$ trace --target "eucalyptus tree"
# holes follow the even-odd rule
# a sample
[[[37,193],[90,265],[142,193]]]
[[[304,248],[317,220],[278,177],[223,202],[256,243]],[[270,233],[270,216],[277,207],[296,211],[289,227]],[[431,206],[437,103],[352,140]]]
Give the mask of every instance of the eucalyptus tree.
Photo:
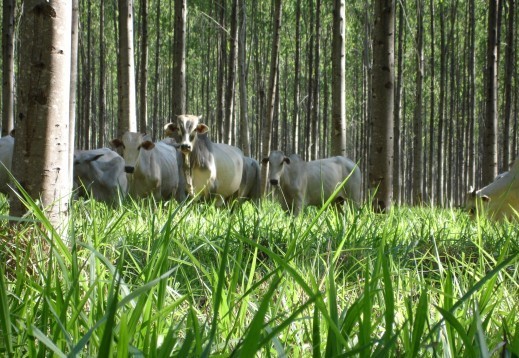
[[[502,151],[501,171],[507,171],[511,159],[510,140],[510,135],[512,132],[511,124],[512,106],[512,84],[514,76],[514,72],[515,36],[515,13],[516,9],[515,4],[515,0],[508,0],[507,23],[505,59],[504,78],[504,109],[503,114],[504,120],[502,134],[503,132]]]
[[[346,101],[345,78],[346,63],[345,48],[345,0],[334,0],[333,21],[332,68],[332,136],[332,155],[346,155]]]
[[[139,114],[138,118],[139,126],[139,131],[143,133],[147,133],[148,107],[148,93],[147,89],[148,83],[148,0],[140,0],[140,16],[141,36],[140,49],[139,86]]]
[[[498,84],[498,49],[499,45],[498,41],[499,37],[499,0],[490,0],[488,11],[486,60],[485,77],[485,110],[484,129],[482,135],[483,142],[482,165],[482,184],[486,185],[493,181],[497,174],[498,167],[497,166],[498,155],[497,148],[497,106]]]
[[[416,45],[416,56],[415,93],[416,93],[413,123],[413,189],[413,205],[421,204],[423,199],[422,187],[423,181],[423,147],[422,128],[423,124],[422,113],[424,65],[423,40],[423,2],[419,0],[416,3],[417,20]]]
[[[1,135],[4,136],[10,133],[14,126],[14,52],[15,16],[16,4],[14,0],[6,0],[3,2],[2,23],[2,112]]]
[[[373,209],[378,212],[386,212],[391,208],[392,194],[392,173],[394,145],[393,140],[394,79],[394,36],[395,4],[393,0],[375,0],[374,5],[373,58],[372,103],[373,107],[371,119],[372,139],[369,168],[369,184],[373,197]]]
[[[186,32],[187,10],[187,0],[176,0],[174,3],[175,16],[174,23],[175,32],[174,33],[173,66],[172,100],[173,108],[173,115],[185,114],[186,110],[186,45]]]
[[[134,4],[133,0],[118,0],[118,6],[119,14],[118,18],[119,40],[119,54],[118,99],[118,124],[117,135],[121,136],[124,132],[129,131],[133,132],[137,131],[136,98],[135,69],[134,61],[133,28],[133,22]]]
[[[63,219],[67,216],[71,187],[69,172],[69,147],[73,142],[69,136],[70,80],[71,52],[71,32],[72,2],[68,0],[54,0],[47,2],[36,0],[25,0],[23,6],[23,10],[20,29],[20,64],[18,81],[17,106],[17,137],[15,144],[13,163],[13,173],[23,187],[32,198],[39,199],[51,223],[60,228]],[[26,209],[14,193],[11,198],[10,215],[16,217],[23,215]]]

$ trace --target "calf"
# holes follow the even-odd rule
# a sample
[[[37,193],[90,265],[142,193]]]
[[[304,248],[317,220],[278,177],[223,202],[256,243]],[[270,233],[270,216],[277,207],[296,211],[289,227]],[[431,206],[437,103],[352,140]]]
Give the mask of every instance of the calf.
[[[506,218],[511,219],[518,219],[519,203],[519,159],[516,159],[509,171],[498,175],[492,183],[477,191],[473,188],[467,193],[466,202],[466,208],[472,215],[475,211],[477,206],[483,207],[492,219],[499,220]]]
[[[361,197],[361,174],[355,163],[349,159],[341,156],[307,162],[294,154],[287,158],[282,151],[272,151],[268,158],[263,158],[263,164],[269,164],[269,180],[270,184],[281,189],[280,203],[285,211],[292,211],[294,215],[298,215],[303,208],[308,205],[320,206],[329,199],[332,194],[344,180],[349,179],[337,195],[336,200],[340,202],[348,199],[356,203],[360,203]]]
[[[119,150],[121,150],[126,164],[125,170],[130,176],[130,194],[139,197],[144,197],[152,194],[157,200],[162,199],[170,199],[173,195],[179,202],[182,198],[181,192],[178,191],[179,187],[179,170],[177,160],[177,152],[170,138],[164,141],[153,143],[148,135],[140,133],[130,132],[125,132],[121,139],[116,139],[112,140],[112,145]]]
[[[243,168],[242,179],[239,192],[239,198],[247,200],[251,200],[255,202],[259,201],[261,194],[261,175],[259,163],[255,159],[248,157],[244,156],[243,161],[244,161]]]
[[[7,194],[10,192],[9,186],[10,178],[9,173],[12,167],[12,162],[14,147],[14,137],[12,132],[11,134],[0,138],[0,192]]]
[[[124,159],[115,152],[107,148],[102,148],[98,149],[85,151],[78,151],[74,153],[73,174],[74,187],[78,189],[78,194],[84,196],[90,193],[96,200],[109,203],[115,203],[119,197],[123,197],[127,194],[128,188],[128,184],[124,168]]]
[[[213,142],[206,136],[209,129],[205,124],[200,122],[200,117],[192,115],[178,115],[176,123],[167,123],[164,128],[168,136],[177,135],[180,139],[180,149],[184,157],[185,171],[188,175],[186,187],[190,188],[190,194],[200,194],[205,198],[215,195],[217,199],[217,206],[239,194],[243,171],[243,154],[241,150],[233,146]]]

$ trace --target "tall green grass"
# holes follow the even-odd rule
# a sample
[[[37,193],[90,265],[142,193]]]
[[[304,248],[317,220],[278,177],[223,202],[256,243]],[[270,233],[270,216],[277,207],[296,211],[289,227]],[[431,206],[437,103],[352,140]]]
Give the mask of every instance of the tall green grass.
[[[513,223],[496,224],[483,219],[471,220],[462,211],[424,208],[396,208],[388,215],[377,215],[366,209],[309,208],[298,219],[285,215],[278,205],[266,200],[258,206],[247,203],[230,209],[201,204],[128,200],[116,209],[90,200],[74,201],[68,233],[58,234],[33,202],[26,200],[31,213],[28,221],[12,227],[3,219],[0,226],[0,353],[9,356],[66,356],[233,357],[270,356],[293,357],[482,356],[519,356],[519,272],[518,267],[519,227]],[[7,203],[0,197],[2,214],[7,215]]]

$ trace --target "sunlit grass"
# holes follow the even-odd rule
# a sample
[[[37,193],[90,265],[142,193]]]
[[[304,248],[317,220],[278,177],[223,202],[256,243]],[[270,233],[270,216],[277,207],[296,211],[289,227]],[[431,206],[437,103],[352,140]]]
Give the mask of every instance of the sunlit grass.
[[[474,221],[461,211],[424,208],[396,208],[388,215],[377,215],[364,208],[307,209],[298,219],[285,215],[277,204],[265,200],[258,206],[248,203],[228,209],[201,203],[180,205],[174,202],[128,201],[116,209],[87,199],[74,202],[69,234],[58,238],[44,218],[35,213],[36,223],[25,223],[13,230],[3,219],[0,229],[1,274],[0,289],[0,352],[17,356],[34,356],[41,354],[94,356],[101,353],[122,357],[130,355],[159,356],[315,356],[486,356],[519,353],[519,275],[517,261],[519,250],[519,227],[513,223],[496,224],[482,218]],[[6,215],[8,207],[3,196],[0,200],[1,215]]]

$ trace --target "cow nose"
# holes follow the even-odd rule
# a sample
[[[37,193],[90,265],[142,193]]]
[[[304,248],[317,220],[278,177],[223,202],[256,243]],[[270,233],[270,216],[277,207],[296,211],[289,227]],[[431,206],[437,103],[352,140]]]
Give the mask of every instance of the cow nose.
[[[181,144],[180,147],[181,150],[185,152],[188,151],[192,150],[191,149],[191,145],[187,144]]]
[[[131,174],[135,173],[134,172],[134,167],[132,166],[125,166],[125,172]]]
[[[278,185],[278,180],[276,179],[271,179],[270,181],[271,185],[276,186]]]

